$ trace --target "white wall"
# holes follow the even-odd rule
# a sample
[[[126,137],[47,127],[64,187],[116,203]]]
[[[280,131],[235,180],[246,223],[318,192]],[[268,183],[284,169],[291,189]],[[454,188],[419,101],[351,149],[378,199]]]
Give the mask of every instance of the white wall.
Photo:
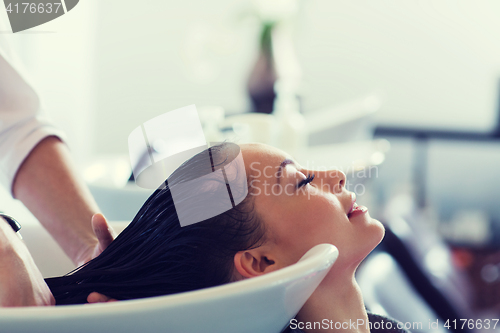
[[[130,0],[85,0],[64,17],[12,37],[20,44],[19,51],[36,80],[48,114],[67,132],[79,162],[96,153],[127,153],[127,136],[134,127],[158,114],[192,103],[199,105],[218,104],[231,111],[243,111],[249,108],[245,92],[246,78],[256,56],[258,28],[256,24],[240,19],[249,2],[224,0],[175,2],[170,0],[149,0],[140,4]],[[384,124],[488,130],[495,121],[497,85],[500,65],[500,5],[497,1],[447,0],[312,0],[304,1],[297,28],[297,52],[304,70],[303,98],[306,111],[359,96],[374,90],[381,91],[387,100],[378,120]]]
[[[396,0],[317,0],[304,2],[297,30],[297,49],[304,71],[304,103],[306,111],[359,96],[374,90],[381,91],[387,100],[378,118],[382,124],[480,130],[490,130],[496,120],[497,86],[500,64],[500,45],[497,41],[500,34],[500,5],[495,1],[456,1],[434,0],[430,1]],[[246,1],[231,2],[225,0],[180,2],[151,0],[145,8],[138,9],[124,1],[108,0],[100,3],[96,52],[98,132],[95,139],[101,143],[95,147],[99,152],[126,151],[126,136],[137,124],[162,112],[189,104],[219,104],[232,111],[247,110],[245,91],[246,76],[255,56],[256,27],[246,23],[235,23]]]
[[[305,99],[307,109],[311,109],[339,100],[351,98],[377,88],[385,94],[386,102],[379,116],[379,121],[390,125],[421,126],[443,128],[489,129],[495,120],[497,85],[500,72],[500,2],[493,0],[484,1],[462,0],[427,0],[423,1],[407,0],[316,0],[305,2],[306,14],[302,21],[298,48],[305,71],[306,86]]]
[[[149,0],[139,5],[131,0],[82,1],[68,15],[24,33],[10,35],[36,84],[48,115],[67,132],[77,160],[81,162],[98,153],[127,153],[127,136],[137,125],[161,113],[192,103],[199,105],[218,104],[231,111],[242,111],[248,108],[244,85],[257,52],[258,25],[240,18],[250,2],[224,0],[175,2],[170,0]],[[500,2],[493,0],[476,1],[470,0],[311,0],[303,2],[297,26],[297,52],[304,71],[303,99],[306,112],[333,103],[337,103],[377,90],[384,93],[386,101],[377,119],[381,124],[487,130],[495,124],[500,63]],[[500,154],[496,146],[476,143],[471,146],[459,144],[436,144],[431,147],[429,160],[430,198],[444,207],[443,213],[447,216],[454,203],[472,198],[451,186],[450,179],[464,179],[471,167],[480,170],[467,177],[468,187],[484,184],[490,198],[494,198],[497,183],[491,175]],[[404,156],[411,155],[411,145],[395,145],[382,170],[392,170],[383,185],[407,183],[411,177],[411,160]],[[467,158],[467,151],[475,153],[479,165],[459,163]],[[498,214],[492,199],[483,207]],[[475,191],[473,205],[480,207]],[[0,19],[5,20],[6,14],[0,10]]]
[[[223,0],[205,1],[175,1],[155,0],[139,3],[129,0],[109,0],[100,2],[97,25],[96,64],[97,128],[96,139],[100,144],[94,148],[99,152],[127,152],[127,138],[130,132],[141,123],[165,112],[187,105],[221,105],[229,110],[241,110],[246,108],[245,84],[246,76],[256,51],[256,27],[239,19],[242,1]]]
[[[83,1],[75,9],[53,21],[32,29],[14,34],[8,34],[1,36],[9,39],[18,56],[23,63],[30,80],[41,97],[43,112],[49,117],[60,127],[64,129],[68,137],[68,142],[79,164],[86,160],[91,154],[93,137],[92,122],[94,113],[93,86],[92,82],[94,73],[93,56],[93,37],[92,14],[95,10],[91,1]],[[0,20],[7,20],[7,15],[0,4]]]

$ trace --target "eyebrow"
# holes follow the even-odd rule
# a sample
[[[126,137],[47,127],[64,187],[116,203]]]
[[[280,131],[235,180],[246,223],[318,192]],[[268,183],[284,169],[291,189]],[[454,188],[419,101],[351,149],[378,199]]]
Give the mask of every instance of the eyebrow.
[[[283,169],[286,165],[291,164],[295,165],[295,164],[292,160],[288,159],[286,159],[282,161],[278,168],[277,177],[277,183],[279,184]]]

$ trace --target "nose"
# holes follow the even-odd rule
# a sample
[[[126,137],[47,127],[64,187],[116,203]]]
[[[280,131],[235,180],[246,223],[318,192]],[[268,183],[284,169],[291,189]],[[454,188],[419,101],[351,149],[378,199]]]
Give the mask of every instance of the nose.
[[[340,170],[336,169],[332,169],[327,171],[321,172],[321,181],[323,190],[332,192],[333,193],[340,193],[342,192],[346,182],[346,177],[345,173]]]
[[[344,187],[345,187],[346,177],[345,173],[340,170],[335,170],[335,176],[333,177],[333,181],[337,190],[337,192],[342,192]]]

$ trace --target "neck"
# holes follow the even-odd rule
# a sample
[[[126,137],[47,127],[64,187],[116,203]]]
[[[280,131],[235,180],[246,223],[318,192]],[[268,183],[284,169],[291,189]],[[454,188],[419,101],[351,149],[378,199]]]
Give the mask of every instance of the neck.
[[[354,272],[339,272],[333,271],[334,267],[321,283],[302,308],[296,318],[298,322],[302,322],[304,326],[303,331],[309,333],[319,333],[334,332],[338,331],[356,333],[369,333],[367,326],[368,319],[360,289],[354,277]]]

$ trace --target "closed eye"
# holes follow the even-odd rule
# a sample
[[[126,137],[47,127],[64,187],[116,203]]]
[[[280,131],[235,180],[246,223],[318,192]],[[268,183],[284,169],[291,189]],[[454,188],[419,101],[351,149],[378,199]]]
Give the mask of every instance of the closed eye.
[[[300,188],[312,182],[315,176],[314,174],[309,174],[306,179],[303,180],[298,183],[297,188]]]

